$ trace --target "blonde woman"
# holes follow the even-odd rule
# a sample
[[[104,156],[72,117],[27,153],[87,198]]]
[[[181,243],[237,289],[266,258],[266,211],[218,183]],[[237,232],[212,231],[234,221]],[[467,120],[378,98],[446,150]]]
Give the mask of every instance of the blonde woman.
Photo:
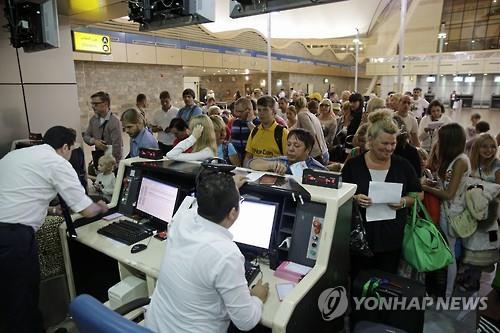
[[[296,127],[297,119],[297,111],[295,107],[296,106],[290,105],[292,106],[288,106],[286,110],[287,122],[287,128],[290,130],[295,128]]]
[[[296,127],[305,129],[311,133],[315,139],[314,145],[311,154],[315,159],[324,165],[327,165],[329,161],[329,154],[327,145],[324,137],[322,128],[319,119],[308,110],[307,106],[307,102],[304,97],[300,97],[295,101],[295,106],[297,110],[297,122]]]
[[[371,97],[367,104],[366,110],[367,111],[363,114],[361,123],[365,123],[367,120],[368,115],[372,112],[378,109],[382,109],[386,107],[385,104],[386,104],[384,99],[376,97]]]
[[[181,141],[166,154],[166,158],[179,161],[200,161],[217,156],[217,148],[213,123],[207,115],[199,115],[191,118],[189,123],[189,127],[191,134],[189,137]],[[192,147],[192,153],[186,153],[185,151]]]
[[[351,271],[352,276],[356,276],[361,269],[377,269],[396,274],[401,253],[404,228],[409,215],[409,209],[414,201],[410,193],[421,192],[421,187],[414,170],[407,160],[393,154],[396,147],[398,128],[394,122],[390,111],[380,110],[369,115],[369,123],[367,131],[367,140],[369,150],[358,156],[350,159],[346,162],[342,170],[343,181],[358,185],[353,199],[358,203],[362,215],[365,220],[366,208],[372,206],[372,198],[368,196],[370,181],[401,183],[402,187],[401,197],[398,203],[386,204],[392,209],[396,211],[396,217],[393,219],[374,221],[365,224],[368,242],[370,247],[374,253],[374,257],[370,258],[354,255],[351,259],[352,266]]]
[[[318,118],[321,124],[322,129],[323,133],[328,149],[329,150],[333,149],[333,142],[335,137],[337,126],[337,119],[335,115],[332,110],[332,102],[328,99],[323,99],[319,106],[319,113]]]
[[[217,145],[217,156],[220,158],[233,165],[239,166],[241,165],[241,161],[237,152],[233,144],[226,141],[227,132],[225,124],[221,116],[216,115],[212,115],[210,118],[212,122],[214,127],[214,131]]]

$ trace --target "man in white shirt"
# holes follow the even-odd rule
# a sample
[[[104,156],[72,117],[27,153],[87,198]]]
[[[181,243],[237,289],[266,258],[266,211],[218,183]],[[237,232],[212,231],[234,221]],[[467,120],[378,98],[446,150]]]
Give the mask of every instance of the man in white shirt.
[[[172,133],[166,131],[169,126],[171,121],[176,117],[179,110],[175,107],[171,105],[171,99],[170,95],[168,91],[162,91],[159,96],[161,104],[161,109],[155,112],[151,121],[151,128],[153,133],[158,133],[158,141],[159,147],[164,155],[172,148],[175,137]]]
[[[416,118],[420,119],[425,116],[425,111],[429,106],[429,102],[423,98],[422,99],[421,92],[422,94],[422,89],[418,87],[417,87],[413,89],[412,111],[413,112]]]
[[[28,333],[43,332],[41,315],[38,309],[38,290],[40,275],[38,256],[38,246],[33,233],[42,225],[46,216],[49,203],[59,193],[70,208],[86,217],[91,217],[107,211],[107,205],[102,201],[95,203],[88,197],[80,183],[76,172],[68,161],[71,156],[71,149],[77,135],[74,130],[59,125],[48,129],[43,138],[44,144],[12,151],[3,157],[0,162],[0,231],[0,332],[24,332]]]
[[[269,285],[260,281],[249,291],[245,277],[244,258],[237,246],[232,240],[232,235],[228,230],[239,216],[239,191],[230,173],[205,170],[198,177],[196,195],[198,207],[186,211],[174,220],[170,226],[165,252],[156,287],[152,297],[150,307],[146,313],[146,326],[158,333],[170,332],[175,333],[190,332],[225,333],[231,320],[238,329],[246,331],[257,325],[261,318],[263,302],[267,299]],[[241,179],[236,180],[241,183]]]
[[[418,137],[418,124],[416,119],[414,115],[410,111],[411,99],[408,95],[403,95],[400,99],[398,105],[398,109],[397,113],[405,123],[406,129],[410,137],[410,141],[414,146],[419,147],[420,143]]]

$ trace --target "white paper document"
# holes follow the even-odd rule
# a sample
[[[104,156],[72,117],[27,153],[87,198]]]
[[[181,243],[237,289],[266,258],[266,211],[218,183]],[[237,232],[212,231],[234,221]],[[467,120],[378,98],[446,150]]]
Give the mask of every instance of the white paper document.
[[[262,172],[254,171],[256,172],[252,172],[245,176],[248,182],[253,182],[260,178],[261,177],[266,173]]]
[[[369,191],[368,195],[372,200],[372,205],[366,209],[366,218],[367,222],[373,221],[394,219],[396,216],[396,211],[388,206],[389,203],[399,203],[402,192],[402,184],[398,183],[378,182],[371,181],[369,184]]]

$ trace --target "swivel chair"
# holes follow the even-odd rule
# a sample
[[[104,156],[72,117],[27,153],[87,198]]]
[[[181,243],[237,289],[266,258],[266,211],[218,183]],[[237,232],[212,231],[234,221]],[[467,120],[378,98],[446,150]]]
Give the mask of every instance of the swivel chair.
[[[69,311],[79,331],[83,333],[153,333],[152,331],[122,316],[123,315],[142,306],[149,304],[150,298],[141,298],[128,303],[118,308],[114,311],[106,306],[90,295],[82,294],[75,298],[70,305]]]

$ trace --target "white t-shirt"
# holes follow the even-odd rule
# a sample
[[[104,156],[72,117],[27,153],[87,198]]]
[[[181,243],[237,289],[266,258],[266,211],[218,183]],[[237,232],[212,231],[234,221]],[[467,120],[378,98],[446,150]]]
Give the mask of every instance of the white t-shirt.
[[[411,101],[415,108],[416,108],[413,112],[416,117],[420,119],[421,118],[423,117],[424,109],[428,108],[429,104],[424,98],[421,97],[416,100],[412,99]]]
[[[68,161],[57,153],[49,144],[35,146],[12,151],[0,159],[0,222],[7,223],[19,223],[30,226],[36,231],[42,224],[46,216],[50,201],[59,193],[71,209],[76,212],[80,212],[92,204],[92,200],[87,196],[79,180],[76,172]]]
[[[411,113],[409,111],[406,117],[403,117],[399,114],[398,114],[401,118],[405,124],[408,134],[412,133],[417,134],[418,132],[418,123],[415,116]]]
[[[433,144],[437,142],[438,136],[438,128],[435,128],[433,132],[426,132],[425,129],[429,127],[429,124],[433,123],[430,115],[427,115],[420,121],[418,133],[420,142],[422,148],[429,152]],[[451,122],[451,119],[446,115],[442,114],[440,118],[433,122],[438,123],[442,123],[442,125],[446,124]]]
[[[198,215],[196,207],[181,213],[170,225],[169,233],[157,283],[145,319],[146,327],[158,333],[183,333],[191,332],[226,333],[230,320],[241,330],[246,331],[251,329],[260,321],[263,302],[255,296],[251,296],[245,277],[244,266],[244,258],[237,246],[232,240],[233,236],[227,229]]]
[[[155,126],[159,126],[163,129],[157,133],[158,137],[158,141],[166,145],[172,145],[176,137],[171,133],[166,133],[164,130],[169,126],[171,121],[176,117],[178,112],[178,108],[172,106],[166,111],[160,109],[155,112],[151,121],[151,125]]]
[[[115,176],[113,172],[110,172],[112,173],[106,175],[102,173],[97,174],[96,180],[95,183],[98,184],[102,192],[103,197],[105,197],[110,202],[113,194],[115,183]]]
[[[180,161],[202,161],[213,157],[217,157],[217,154],[212,151],[209,147],[205,147],[205,148],[197,152],[185,153],[186,150],[193,146],[196,142],[196,138],[192,135],[180,142],[169,151],[165,156],[169,159]]]

